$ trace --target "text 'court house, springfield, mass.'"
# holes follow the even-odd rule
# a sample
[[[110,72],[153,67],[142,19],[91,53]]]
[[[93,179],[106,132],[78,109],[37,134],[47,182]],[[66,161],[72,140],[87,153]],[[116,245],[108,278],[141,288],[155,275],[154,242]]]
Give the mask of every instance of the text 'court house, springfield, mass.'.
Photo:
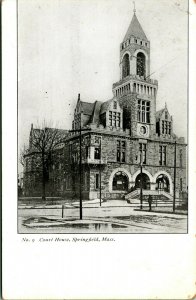
[[[162,103],[163,109],[156,111],[156,103],[158,87],[158,81],[151,78],[150,42],[140,24],[134,10],[133,17],[123,40],[120,45],[120,80],[112,85],[113,98],[104,102],[98,101],[92,103],[86,102],[79,93],[71,131],[64,130],[65,137],[64,142],[51,153],[51,159],[47,169],[46,196],[61,196],[68,199],[79,199],[81,185],[82,199],[96,199],[100,197],[104,199],[139,199],[141,186],[145,195],[149,195],[162,197],[171,201],[174,191],[174,180],[176,197],[182,200],[187,191],[186,166],[186,145],[184,138],[176,136],[173,126],[173,120],[166,103]],[[28,151],[25,156],[24,177],[24,196],[40,196],[40,192],[42,183],[40,179],[42,175],[36,165],[37,155],[35,149],[31,147],[34,129],[32,125],[30,136],[30,143]]]

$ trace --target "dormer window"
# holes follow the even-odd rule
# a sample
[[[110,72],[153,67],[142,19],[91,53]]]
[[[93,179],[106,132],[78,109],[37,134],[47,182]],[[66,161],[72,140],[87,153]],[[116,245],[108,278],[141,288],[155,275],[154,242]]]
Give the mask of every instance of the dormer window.
[[[162,123],[162,134],[172,135],[171,134],[171,123],[172,122],[163,120]]]
[[[109,126],[116,127],[114,128],[119,128],[121,123],[121,114],[122,113],[118,112],[109,111]]]
[[[146,48],[147,47],[147,43],[145,43]]]

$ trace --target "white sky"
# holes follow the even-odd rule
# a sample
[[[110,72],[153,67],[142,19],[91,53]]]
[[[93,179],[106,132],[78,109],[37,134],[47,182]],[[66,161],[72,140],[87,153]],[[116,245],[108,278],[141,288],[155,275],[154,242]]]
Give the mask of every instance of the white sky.
[[[19,78],[18,116],[19,150],[28,139],[31,123],[41,123],[43,119],[51,121],[60,128],[70,129],[78,92],[82,100],[92,102],[96,100],[105,101],[112,97],[112,84],[120,79],[119,60],[119,47],[131,21],[133,13],[133,1],[127,0],[19,0],[18,13],[18,44]],[[156,72],[150,77],[158,80],[159,84],[157,99],[157,110],[163,108],[166,101],[170,113],[174,120],[174,130],[177,135],[186,137],[187,133],[187,29],[188,16],[187,0],[136,0],[136,14],[143,29],[151,43],[151,73]]]

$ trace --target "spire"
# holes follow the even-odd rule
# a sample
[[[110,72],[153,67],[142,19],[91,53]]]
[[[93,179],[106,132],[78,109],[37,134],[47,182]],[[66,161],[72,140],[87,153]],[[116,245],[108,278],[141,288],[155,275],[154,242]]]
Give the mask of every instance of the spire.
[[[126,34],[123,40],[123,42],[127,40],[132,36],[135,36],[133,37],[138,38],[142,40],[148,41],[148,40],[139,22],[135,13],[136,11],[135,6],[135,2],[134,5],[134,11],[133,9],[134,14],[128,29]]]
[[[134,6],[134,10],[133,11],[135,16],[136,11],[135,6],[135,1],[133,1]]]

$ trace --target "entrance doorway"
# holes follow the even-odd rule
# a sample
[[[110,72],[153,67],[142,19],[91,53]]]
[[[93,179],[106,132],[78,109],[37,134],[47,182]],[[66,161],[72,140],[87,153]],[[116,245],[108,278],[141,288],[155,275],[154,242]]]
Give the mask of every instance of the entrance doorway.
[[[138,174],[137,178],[136,176],[135,185],[136,189],[140,188],[142,183],[142,189],[149,190],[150,190],[150,180],[147,174],[143,173],[139,173],[141,174]]]
[[[113,186],[112,184],[113,190],[123,191],[127,191],[128,189],[128,181],[129,183],[128,177],[124,172],[120,171],[116,173],[113,178]]]

